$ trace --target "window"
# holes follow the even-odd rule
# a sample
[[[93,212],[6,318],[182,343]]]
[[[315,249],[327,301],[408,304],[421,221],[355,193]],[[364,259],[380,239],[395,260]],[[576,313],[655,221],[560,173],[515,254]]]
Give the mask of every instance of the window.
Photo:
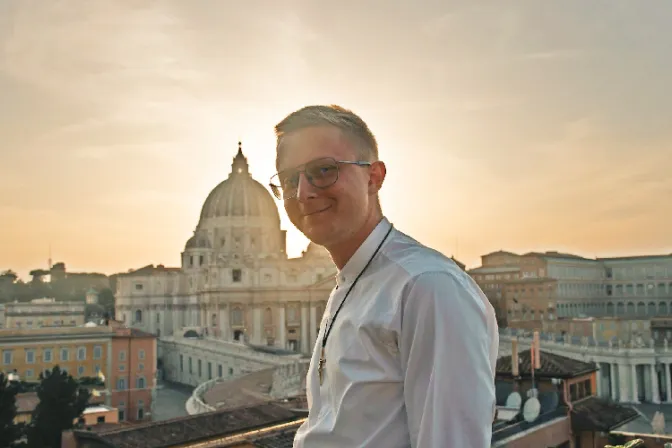
[[[222,377],[223,375],[223,368],[221,364],[219,364],[218,367],[218,377]]]
[[[230,376],[233,375],[234,371],[233,368],[229,368],[229,374]]]
[[[212,379],[212,363],[210,362],[208,362],[208,378],[209,380]]]
[[[198,363],[198,376],[201,377],[202,375],[202,362],[199,358]]]
[[[135,315],[135,319],[136,323],[141,323],[142,321],[142,311],[140,310],[136,310]]]
[[[199,257],[199,265],[203,265],[204,263],[204,257],[205,256],[201,255]]]
[[[183,372],[184,370],[184,358],[182,354],[180,354],[180,371]]]
[[[35,363],[35,354],[34,350],[27,350],[26,353],[26,362],[27,364],[31,364]]]
[[[138,355],[139,359],[144,360],[145,358],[145,351],[142,349],[141,348],[138,352]]]
[[[119,371],[125,371],[125,364],[119,364]]]
[[[126,388],[126,379],[124,378],[119,378],[117,382],[117,389],[120,390],[125,390]]]
[[[135,285],[135,290],[139,291],[143,290],[143,284],[137,283]]]
[[[145,384],[146,382],[144,377],[139,377],[136,382],[136,388],[139,389],[143,389],[145,388]]]
[[[143,363],[139,363],[138,366],[138,370],[144,370],[144,365]]]
[[[46,362],[52,362],[52,358],[53,354],[51,349],[45,349],[43,352],[43,361]]]
[[[119,361],[125,361],[126,359],[126,351],[124,350],[120,350],[119,353]]]
[[[242,270],[240,269],[233,269],[232,272],[232,281],[235,282],[241,282],[242,278]]]
[[[189,357],[188,362],[188,369],[190,374],[194,373],[193,372],[193,366],[192,359],[193,358]]]
[[[118,414],[119,415],[118,420],[120,421],[124,421],[125,419],[125,413],[124,409],[119,409]]]
[[[78,369],[78,376],[80,376],[80,377],[84,375],[85,371],[85,367],[83,366],[79,366]]]
[[[86,348],[84,347],[79,347],[77,350],[77,360],[85,360],[86,358]]]
[[[93,353],[93,357],[96,361],[97,360],[102,358],[102,346],[97,346],[99,345],[95,346],[94,347]]]
[[[232,314],[231,318],[232,324],[233,325],[239,326],[243,324],[243,314],[241,308],[237,307],[232,310]]]
[[[98,417],[97,418],[97,423],[105,423],[105,416],[100,416]]]
[[[60,352],[60,357],[61,361],[68,361],[69,359],[69,349],[65,348],[62,348]]]

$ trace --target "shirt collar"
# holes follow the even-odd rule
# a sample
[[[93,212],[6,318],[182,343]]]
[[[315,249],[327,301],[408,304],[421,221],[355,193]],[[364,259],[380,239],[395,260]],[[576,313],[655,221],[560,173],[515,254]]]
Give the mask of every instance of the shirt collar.
[[[336,278],[337,287],[353,281],[360,273],[374,253],[374,252],[385,236],[391,225],[387,218],[383,217],[378,224],[356,251],[343,268],[337,273]]]

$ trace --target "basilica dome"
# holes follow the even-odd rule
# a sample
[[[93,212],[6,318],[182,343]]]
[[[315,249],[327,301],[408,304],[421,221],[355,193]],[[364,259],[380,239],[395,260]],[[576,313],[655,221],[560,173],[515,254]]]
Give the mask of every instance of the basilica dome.
[[[280,218],[276,202],[271,194],[263,185],[252,178],[249,172],[249,168],[246,157],[242,153],[240,141],[238,152],[233,161],[231,171],[228,178],[215,187],[207,198],[202,208],[199,225],[208,220],[223,217],[229,218],[236,217],[253,217],[279,224]]]

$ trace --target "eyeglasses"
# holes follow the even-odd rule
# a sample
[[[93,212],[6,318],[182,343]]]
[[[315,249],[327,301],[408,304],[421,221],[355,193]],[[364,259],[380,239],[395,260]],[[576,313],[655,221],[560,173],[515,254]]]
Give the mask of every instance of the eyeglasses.
[[[282,171],[274,175],[270,181],[270,187],[273,193],[278,199],[283,200],[294,198],[298,191],[298,187],[301,173],[303,173],[307,181],[316,188],[325,189],[336,183],[339,177],[339,164],[346,164],[360,166],[371,166],[372,162],[360,161],[338,161],[332,158],[322,158],[314,160],[303,165],[303,169],[294,168]]]

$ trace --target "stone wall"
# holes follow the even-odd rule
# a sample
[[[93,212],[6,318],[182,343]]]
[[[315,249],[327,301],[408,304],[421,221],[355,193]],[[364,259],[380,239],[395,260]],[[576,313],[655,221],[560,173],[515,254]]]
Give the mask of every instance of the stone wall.
[[[273,382],[271,390],[271,398],[283,398],[298,395],[305,393],[306,385],[306,377],[310,360],[301,360],[296,362],[275,368],[273,375]]]

